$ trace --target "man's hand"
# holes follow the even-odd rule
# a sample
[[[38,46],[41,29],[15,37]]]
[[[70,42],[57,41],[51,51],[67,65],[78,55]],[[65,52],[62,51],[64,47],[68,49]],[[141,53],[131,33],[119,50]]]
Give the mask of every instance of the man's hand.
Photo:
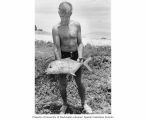
[[[77,61],[79,62],[83,62],[83,58],[78,58]]]

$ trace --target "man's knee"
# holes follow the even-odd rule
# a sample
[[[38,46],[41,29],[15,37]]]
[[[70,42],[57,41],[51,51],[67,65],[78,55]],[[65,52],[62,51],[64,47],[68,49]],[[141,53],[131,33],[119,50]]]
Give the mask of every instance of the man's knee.
[[[84,86],[82,82],[81,78],[75,78],[76,84],[78,89],[80,89],[84,88]]]
[[[59,85],[61,89],[65,89],[67,85],[66,76],[67,75],[61,74],[59,76]]]

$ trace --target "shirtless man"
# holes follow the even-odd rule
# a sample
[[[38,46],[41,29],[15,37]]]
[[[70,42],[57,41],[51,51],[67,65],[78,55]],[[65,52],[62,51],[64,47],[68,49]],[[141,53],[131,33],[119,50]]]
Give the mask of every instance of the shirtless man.
[[[79,23],[74,21],[70,20],[70,17],[72,13],[72,5],[68,2],[61,2],[59,6],[59,10],[58,12],[61,19],[60,23],[59,23],[53,27],[52,32],[53,39],[55,47],[55,53],[56,59],[66,58],[69,57],[74,60],[76,60],[80,62],[82,62],[83,58],[83,46],[81,36],[81,28]],[[78,89],[79,95],[81,99],[81,104],[84,110],[88,113],[92,113],[92,111],[90,107],[86,104],[85,103],[85,89],[81,81],[81,69],[80,69],[74,74],[76,74],[75,79]],[[59,77],[59,85],[61,96],[63,100],[63,104],[61,108],[61,114],[65,114],[68,104],[67,105],[67,101],[66,86],[67,88],[66,74],[60,74]]]

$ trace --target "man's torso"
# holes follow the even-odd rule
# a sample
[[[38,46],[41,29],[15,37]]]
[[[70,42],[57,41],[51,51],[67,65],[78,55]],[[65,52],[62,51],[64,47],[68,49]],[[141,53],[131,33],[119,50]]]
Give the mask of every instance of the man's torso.
[[[64,26],[60,24],[58,26],[58,32],[60,39],[60,43],[61,51],[68,52],[78,51],[77,50],[78,46],[77,39],[78,32],[78,28],[76,24],[76,22],[72,21],[71,21],[68,26]]]

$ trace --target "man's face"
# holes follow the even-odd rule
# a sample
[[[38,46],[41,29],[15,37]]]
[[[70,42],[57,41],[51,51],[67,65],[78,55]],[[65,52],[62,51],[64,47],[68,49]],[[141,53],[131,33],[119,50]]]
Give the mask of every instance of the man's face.
[[[62,21],[67,24],[69,23],[70,19],[71,13],[65,14],[61,14],[59,11],[59,15],[61,19],[61,21]]]
[[[59,7],[58,12],[60,17],[64,22],[64,20],[68,20],[70,17],[72,13],[72,6],[70,6],[70,5],[66,3],[62,3]]]
[[[58,11],[60,17],[66,19],[70,18],[70,17],[72,13],[73,12],[67,13],[63,13],[60,11]]]

